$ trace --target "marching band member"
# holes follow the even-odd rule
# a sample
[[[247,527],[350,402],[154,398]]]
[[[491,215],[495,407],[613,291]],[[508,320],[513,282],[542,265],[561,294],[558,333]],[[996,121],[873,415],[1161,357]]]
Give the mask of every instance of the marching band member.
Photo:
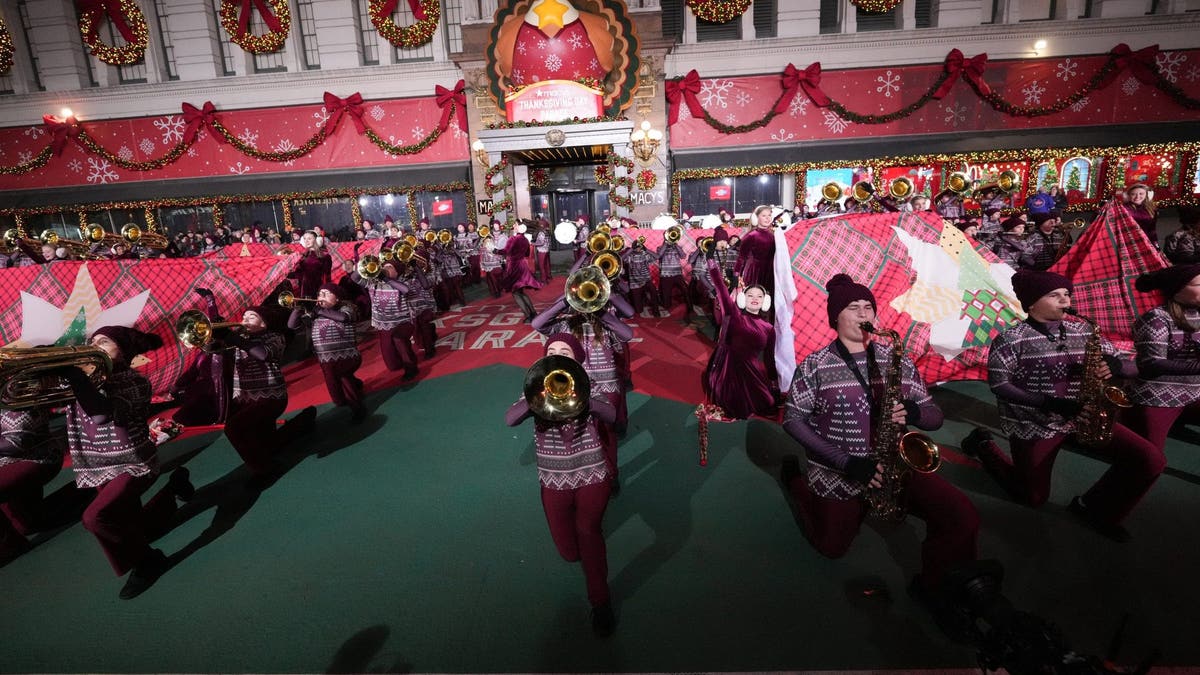
[[[471,284],[478,280],[477,276],[473,274],[475,268],[472,266],[471,259],[477,247],[478,236],[474,234],[473,224],[468,231],[468,223],[458,223],[457,232],[453,241],[453,248],[465,269],[460,282],[459,297],[461,298],[461,283]]]
[[[425,270],[429,269],[429,261],[418,251],[403,271],[402,280],[409,290],[403,297],[412,311],[415,328],[416,339],[420,343],[425,359],[432,359],[436,354],[436,345],[437,339],[435,319],[435,303],[433,293],[434,283]]]
[[[1017,500],[1037,508],[1049,498],[1051,472],[1057,453],[1069,435],[1081,432],[1079,417],[1083,407],[1079,400],[1084,388],[1102,384],[1083,382],[1088,337],[1098,339],[1104,360],[1095,376],[1104,381],[1115,375],[1130,376],[1136,371],[1132,363],[1120,358],[1106,338],[1092,335],[1087,322],[1064,320],[1065,311],[1071,307],[1072,282],[1057,273],[1020,270],[1012,278],[1014,292],[1028,314],[1027,320],[1009,327],[992,341],[988,361],[989,383],[998,400],[1003,432],[1010,438],[1011,459],[1003,454],[985,429],[975,429],[960,444],[965,454],[978,457],[986,471]],[[1155,481],[1166,465],[1162,451],[1121,424],[1114,424],[1110,438],[1097,448],[1114,463],[1084,495],[1073,498],[1068,509],[1098,532],[1116,541],[1127,541],[1130,535],[1120,524]]]
[[[659,278],[659,286],[660,306],[669,314],[671,310],[676,292],[681,296],[685,307],[685,321],[690,319],[692,312],[686,289],[682,266],[685,259],[685,255],[681,246],[676,242],[672,242],[664,238],[655,256],[660,273]]]
[[[773,216],[772,207],[768,205],[760,205],[754,210],[755,228],[741,241],[741,248],[736,258],[735,272],[746,286],[759,285],[766,289],[768,295],[773,295],[774,287],[774,269],[775,243],[772,231]]]
[[[598,424],[611,424],[615,413],[609,402],[592,389],[586,413],[572,419],[555,423],[536,418],[534,429],[535,454],[541,491],[541,498],[551,535],[562,558],[569,562],[581,562],[592,612],[593,630],[600,636],[611,635],[616,620],[612,609],[608,584],[608,566],[602,523],[610,495],[609,464],[599,442]],[[584,360],[584,348],[571,333],[551,334],[546,343],[546,355],[564,356],[579,362]],[[522,398],[512,405],[506,413],[507,426],[517,426],[532,415],[528,401]]]
[[[441,274],[444,299],[447,310],[455,304],[465,308],[466,302],[463,291],[463,274],[464,258],[459,255],[453,242],[449,245],[438,244],[436,250]]]
[[[478,254],[474,256],[478,261],[479,270],[486,282],[489,290],[493,298],[498,298],[502,295],[501,286],[501,278],[503,271],[503,256],[499,253],[495,242],[501,234],[498,230],[493,230],[489,241],[482,239],[479,242]]]
[[[727,287],[721,267],[713,255],[707,262],[707,276],[711,285],[716,289],[716,300],[722,308],[716,347],[709,360],[702,382],[706,395],[732,419],[742,419],[756,414],[774,418],[778,397],[774,360],[774,329],[769,314],[771,298],[760,285],[739,290],[736,301]]]
[[[1200,208],[1188,205],[1183,205],[1177,210],[1181,228],[1167,237],[1163,244],[1163,252],[1169,261],[1176,265],[1185,265],[1200,262]]]
[[[335,406],[348,406],[352,412],[352,421],[357,423],[367,418],[368,412],[362,401],[363,395],[363,382],[355,374],[362,362],[362,357],[358,350],[355,332],[356,311],[353,305],[343,301],[338,284],[328,283],[320,287],[313,310],[314,317],[311,322],[313,350],[322,371],[327,389]],[[298,301],[294,306],[288,321],[288,327],[294,331],[300,328],[302,314],[307,313]],[[384,333],[380,332],[381,352]]]
[[[550,236],[550,223],[543,219],[538,222],[538,229],[534,239],[533,245],[536,256],[536,266],[540,279],[543,284],[549,283],[551,277],[550,254],[551,237]]]
[[[481,268],[480,237],[475,223],[470,221],[467,225],[468,248],[467,251],[467,258],[469,265],[469,275],[468,284],[474,284],[478,283],[482,280]]]
[[[530,244],[528,239],[520,232],[516,232],[509,240],[504,252],[507,260],[505,273],[501,285],[504,290],[511,292],[518,307],[524,314],[526,323],[530,323],[537,316],[537,312],[532,302],[525,293],[525,288],[539,289],[544,285],[533,276],[529,266]]]
[[[707,311],[710,317],[715,316],[716,293],[708,274],[701,271],[705,268],[706,261],[704,252],[699,247],[689,255],[688,263],[693,271],[689,289],[690,302],[702,311]],[[716,245],[714,236],[714,253]],[[717,321],[713,319],[715,326]]]
[[[49,406],[41,405],[21,410],[5,410],[0,413],[0,507],[0,567],[31,548],[26,535],[39,528],[39,509],[42,503],[43,487],[57,476],[63,465],[64,444],[49,429]]]
[[[1060,252],[1065,250],[1066,241],[1070,237],[1061,228],[1060,214],[1053,209],[1050,213],[1041,213],[1032,215],[1030,219],[1034,224],[1035,229],[1027,238],[1029,251],[1032,261],[1031,269],[1042,271],[1046,270],[1054,264],[1060,256]]]
[[[1142,183],[1136,183],[1125,190],[1125,200],[1123,204],[1131,216],[1154,245],[1158,247],[1157,224],[1157,207],[1150,195],[1148,186]]]
[[[829,200],[822,196],[816,205],[814,212],[816,216],[823,216],[843,213],[843,206],[840,202]]]
[[[941,427],[943,414],[933,401],[911,359],[902,355],[899,373],[887,373],[895,345],[881,345],[862,329],[861,323],[876,321],[875,299],[870,289],[839,273],[826,283],[828,321],[838,334],[831,344],[807,356],[796,370],[786,401],[784,429],[804,447],[808,461],[807,475],[802,474],[797,456],[784,457],[782,477],[796,504],[804,534],[819,554],[838,559],[848,551],[870,509],[863,497],[866,488],[879,488],[884,480],[879,455],[897,450],[871,446],[882,415],[887,415],[892,423],[932,430]],[[918,598],[933,599],[947,570],[975,559],[980,518],[971,502],[961,491],[936,474],[911,472],[904,493],[906,511],[926,522],[926,536],[921,548],[921,571],[909,588]],[[892,376],[899,379],[899,399],[890,410],[876,410]]]
[[[655,260],[655,256],[646,249],[644,240],[639,236],[624,255],[622,267],[628,278],[629,290],[629,299],[635,313],[644,316],[644,310],[650,308],[653,312],[653,316],[658,317],[661,313],[659,302],[659,295],[653,284],[650,266]]]
[[[942,218],[954,221],[959,218],[964,214],[963,199],[959,194],[948,188],[944,188],[933,199],[933,210],[939,214]]]
[[[587,249],[587,240],[590,233],[586,217],[581,214],[576,221],[577,231],[575,241],[575,259],[576,261],[589,255]]]
[[[299,435],[313,428],[316,416],[316,407],[307,407],[281,427],[276,428],[276,420],[286,410],[288,398],[286,385],[280,365],[284,347],[284,337],[267,325],[269,310],[263,307],[249,307],[243,313],[240,330],[230,331],[221,338],[222,343],[234,348],[234,382],[233,395],[234,407],[224,426],[227,438],[252,474],[251,486],[255,488],[267,487],[279,474],[279,469],[272,457]]]
[[[1002,232],[993,242],[992,249],[997,257],[1014,269],[1031,268],[1034,262],[1028,241],[1024,236],[1026,225],[1023,215],[1017,214],[1005,219],[1001,224]]]
[[[153,535],[164,528],[177,509],[176,497],[188,499],[194,491],[184,467],[174,472],[164,487],[143,506],[140,498],[154,483],[160,469],[155,445],[144,416],[152,401],[149,380],[129,366],[135,356],[162,347],[161,337],[123,326],[104,326],[93,332],[89,343],[103,350],[112,361],[112,371],[98,389],[81,368],[68,366],[57,370],[70,384],[76,399],[67,410],[67,437],[77,487],[97,489],[96,496],[83,513],[82,523],[97,539],[117,576],[129,575],[119,597],[130,600],[148,589],[170,566],[164,553],[148,545]]]
[[[363,279],[347,260],[344,266],[350,275],[366,287],[371,299],[371,324],[378,336],[380,352],[386,366],[392,372],[404,370],[403,380],[407,381],[415,377],[418,371],[417,360],[411,341],[416,331],[413,310],[408,300],[410,286],[399,279],[398,266],[393,262],[383,262],[381,275],[374,279]]]
[[[1200,411],[1200,346],[1195,335],[1200,326],[1200,264],[1193,264],[1171,267],[1141,275],[1136,282],[1136,289],[1143,292],[1160,291],[1166,299],[1164,304],[1148,311],[1135,321],[1133,332],[1137,353],[1138,378],[1130,390],[1130,397],[1136,407],[1134,428],[1162,453],[1171,426],[1185,413],[1192,415]]]
[[[211,343],[197,350],[192,361],[176,380],[172,387],[173,397],[181,403],[172,417],[173,421],[186,426],[193,426],[223,423],[229,413],[231,402],[233,363],[226,350],[218,348]],[[205,313],[211,322],[217,323],[223,320],[217,307],[214,294],[208,288],[196,288],[195,291],[205,303]]]

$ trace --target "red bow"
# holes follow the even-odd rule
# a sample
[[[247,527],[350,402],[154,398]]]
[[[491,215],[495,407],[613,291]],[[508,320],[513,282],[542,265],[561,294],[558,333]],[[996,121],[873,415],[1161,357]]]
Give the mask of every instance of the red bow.
[[[989,96],[991,92],[990,86],[981,78],[986,67],[988,58],[986,53],[979,54],[967,60],[959,49],[955,48],[947,56],[944,65],[947,77],[932,95],[934,99],[940,99],[947,95],[960,76],[964,75],[981,96]]]
[[[466,133],[467,129],[466,98],[464,93],[465,81],[461,78],[452,89],[447,89],[439,85],[435,85],[435,95],[436,103],[443,111],[439,126],[439,131],[444,131],[448,128],[449,119],[452,109],[457,112],[456,118],[459,129]]]
[[[802,71],[790,64],[786,67],[783,76],[784,96],[776,106],[775,110],[778,114],[786,111],[798,88],[803,88],[804,92],[813,102],[817,107],[827,107],[831,102],[820,87],[821,75],[821,66],[819,62],[815,62]]]
[[[329,92],[324,92],[324,99],[325,107],[329,116],[324,125],[325,135],[332,135],[343,115],[348,112],[359,134],[365,133],[366,128],[364,123],[362,106],[363,98],[360,93],[355,93],[345,99],[340,98]]]
[[[399,0],[385,0],[380,7],[376,15],[380,17],[391,17],[395,10]],[[408,4],[412,13],[417,20],[423,20],[427,17],[420,0],[408,0]]]
[[[60,157],[69,140],[77,136],[80,132],[77,120],[73,117],[62,119],[49,115],[43,115],[43,124],[48,127],[52,136],[51,147],[54,154]]]
[[[679,113],[679,103],[681,99],[685,101],[692,117],[704,118],[704,111],[697,96],[701,89],[700,79],[697,71],[693,69],[686,74],[683,78],[666,82],[665,93],[669,106],[668,126],[674,125],[678,121]]]
[[[183,116],[186,124],[183,140],[185,144],[190,144],[194,141],[196,136],[202,128],[207,128],[212,136],[219,142],[225,142],[223,135],[218,132],[215,125],[215,106],[209,101],[204,103],[202,109],[198,109],[185,101],[182,105]]]
[[[121,0],[78,0],[78,6],[82,15],[89,16],[90,20],[89,40],[94,39],[98,36],[99,27],[106,15],[124,39],[128,42],[133,42],[135,37],[134,33],[127,23],[121,8]]]
[[[238,25],[239,35],[244,35],[248,33],[249,28],[251,4],[255,7],[269,30],[273,33],[281,31],[281,25],[278,19],[272,13],[265,0],[241,0],[241,6]],[[227,2],[230,0],[223,0]]]
[[[1106,86],[1116,78],[1118,74],[1128,69],[1132,70],[1132,74],[1140,81],[1145,84],[1152,85],[1157,84],[1158,76],[1156,59],[1159,52],[1159,45],[1153,45],[1133,52],[1127,44],[1121,43],[1112,49],[1111,54],[1116,63],[1116,68],[1112,70],[1104,80],[1102,86]]]

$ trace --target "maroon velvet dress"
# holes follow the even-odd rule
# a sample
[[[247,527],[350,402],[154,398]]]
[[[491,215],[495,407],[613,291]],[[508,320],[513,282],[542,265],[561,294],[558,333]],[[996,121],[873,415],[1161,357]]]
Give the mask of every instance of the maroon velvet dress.
[[[722,308],[723,318],[716,346],[703,377],[703,386],[710,400],[721,407],[728,417],[739,419],[755,414],[770,416],[776,407],[772,377],[763,358],[765,352],[773,373],[774,343],[775,339],[773,325],[768,319],[741,311],[725,286],[720,268],[711,262],[707,272],[717,290],[716,297]]]
[[[1158,245],[1157,226],[1157,215],[1152,213],[1143,205],[1136,205],[1127,201],[1124,205],[1130,215],[1133,219],[1147,236],[1153,244]]]
[[[735,272],[740,276],[747,287],[757,284],[763,286],[769,294],[773,295],[774,285],[774,268],[775,242],[773,233],[770,229],[755,228],[742,239],[737,260],[735,264]]]
[[[510,237],[504,252],[507,258],[506,273],[502,280],[502,288],[507,291],[513,291],[527,288],[540,289],[544,285],[536,279],[532,273],[529,265],[530,243],[524,235],[515,234]]]

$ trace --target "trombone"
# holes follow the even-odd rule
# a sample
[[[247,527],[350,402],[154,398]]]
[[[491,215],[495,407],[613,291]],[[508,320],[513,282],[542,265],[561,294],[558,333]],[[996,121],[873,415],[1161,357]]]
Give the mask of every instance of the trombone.
[[[58,235],[58,233],[51,229],[45,229],[39,237],[39,241],[45,245],[56,246],[61,246],[65,248],[73,255],[79,257],[85,257],[89,255],[91,247],[86,243],[82,241],[66,239]]]
[[[120,236],[111,233],[107,231],[100,225],[96,223],[89,223],[86,225],[81,225],[79,229],[81,238],[85,242],[93,244],[99,243],[109,247],[121,241]]]
[[[215,331],[219,329],[240,327],[242,322],[225,322],[215,323],[205,314],[198,310],[188,310],[182,314],[176,322],[175,329],[178,338],[187,348],[197,348],[206,346],[213,340]]]
[[[90,345],[25,348],[0,348],[0,408],[18,410],[66,402],[74,399],[74,393],[67,379],[48,372],[63,367],[78,367],[87,375],[94,386],[99,387],[111,373],[112,365],[109,355],[98,347]]]
[[[318,300],[314,298],[296,298],[293,293],[289,291],[282,291],[277,298],[277,303],[282,307],[289,310],[294,308],[297,303],[306,303],[310,302],[314,303]]]
[[[843,191],[839,183],[832,181],[825,184],[820,190],[822,198],[823,199],[828,202],[836,202],[840,200],[843,195]]]
[[[860,204],[868,202],[874,198],[875,192],[875,188],[872,182],[868,180],[860,180],[853,185],[851,191],[854,198]]]
[[[904,202],[908,200],[913,196],[915,187],[911,179],[903,176],[894,179],[890,182],[888,190],[891,197],[898,202]]]

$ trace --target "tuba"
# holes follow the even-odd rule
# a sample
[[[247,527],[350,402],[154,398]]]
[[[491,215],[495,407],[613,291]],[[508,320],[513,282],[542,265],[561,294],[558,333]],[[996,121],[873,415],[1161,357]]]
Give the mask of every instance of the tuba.
[[[615,252],[613,253],[619,252],[624,249],[626,245],[624,237],[618,233],[610,236],[610,251]]]
[[[594,265],[585,265],[569,276],[565,285],[565,299],[569,306],[577,312],[583,314],[591,314],[601,309],[608,301],[611,294],[611,286],[608,278],[602,269]]]
[[[606,232],[597,231],[588,236],[586,243],[586,248],[589,253],[595,255],[609,250],[611,246],[611,237]]]
[[[1120,408],[1130,408],[1132,405],[1125,391],[1116,385],[1108,385],[1098,374],[1104,363],[1100,333],[1097,323],[1092,319],[1080,314],[1071,307],[1063,311],[1089,324],[1090,331],[1085,345],[1084,366],[1079,398],[1082,407],[1074,422],[1075,434],[1080,443],[1092,447],[1103,446],[1111,440],[1116,419],[1116,411]]]
[[[86,373],[93,385],[99,387],[111,372],[112,366],[111,360],[107,353],[93,345],[25,348],[0,348],[0,407],[17,410],[66,402],[74,399],[73,391],[67,379],[47,372],[62,367],[78,367]]]
[[[891,180],[888,187],[889,195],[898,202],[904,202],[910,199],[914,194],[915,187],[911,179],[903,176]]]
[[[901,399],[902,363],[903,352],[898,332],[886,329],[878,329],[868,321],[860,324],[861,331],[890,339],[892,350],[885,378],[885,389],[872,422],[873,431],[872,446],[873,456],[882,467],[881,478],[882,485],[878,488],[865,487],[863,495],[872,513],[883,519],[899,521],[907,516],[904,495],[910,471],[933,474],[940,466],[940,449],[931,438],[918,432],[906,432],[904,425],[891,421],[891,411]]]
[[[215,331],[224,328],[233,328],[241,326],[241,322],[229,322],[215,323],[205,314],[198,310],[188,310],[181,315],[177,321],[175,328],[178,339],[188,348],[196,348],[205,346],[213,340]]]
[[[523,391],[531,413],[540,420],[555,423],[571,420],[589,412],[590,380],[582,365],[570,357],[558,355],[550,355],[537,360],[526,372]]]

